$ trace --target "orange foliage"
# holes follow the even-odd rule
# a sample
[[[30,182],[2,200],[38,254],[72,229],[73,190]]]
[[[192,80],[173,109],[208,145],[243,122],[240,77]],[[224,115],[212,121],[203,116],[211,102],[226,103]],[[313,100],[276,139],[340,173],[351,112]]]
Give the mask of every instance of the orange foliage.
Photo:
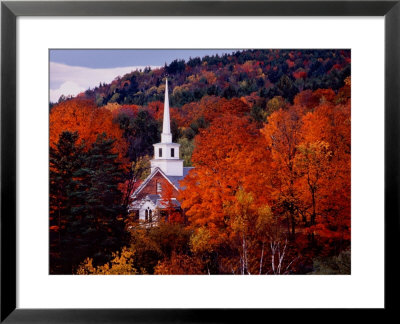
[[[197,119],[201,116],[201,111],[200,104],[206,99],[204,98],[199,102],[193,102],[183,105],[179,111],[180,118],[179,116],[180,123],[179,121],[178,126],[183,127],[189,127],[192,122]],[[179,119],[175,116],[174,117],[175,119]],[[175,110],[174,112],[170,113],[174,114]]]
[[[272,160],[271,167],[271,177],[273,185],[273,189],[271,196],[281,213],[286,217],[288,228],[288,232],[291,231],[293,237],[295,235],[296,219],[298,216],[298,202],[299,196],[294,185],[297,176],[294,167],[294,163],[297,147],[300,143],[301,118],[304,112],[303,108],[299,106],[294,106],[286,110],[281,109],[273,113],[268,119],[268,125],[267,123],[261,133],[266,137],[267,144],[271,149]]]
[[[53,148],[58,140],[59,136],[63,131],[78,132],[79,136],[78,143],[84,143],[87,150],[93,142],[95,142],[98,135],[105,132],[109,138],[117,139],[114,145],[114,152],[118,153],[120,161],[124,161],[125,153],[126,155],[127,145],[123,137],[123,133],[118,124],[113,123],[113,119],[112,112],[107,109],[97,107],[93,102],[86,100],[74,99],[65,101],[55,106],[51,109],[49,121],[50,140],[50,144]]]
[[[313,109],[319,105],[320,103],[329,102],[334,102],[334,100],[336,96],[335,92],[331,89],[319,89],[315,91],[307,90],[303,91],[296,95],[294,99],[294,105],[297,105],[305,107],[308,109]]]
[[[151,116],[156,120],[161,121],[163,117],[163,109],[164,105],[162,102],[158,101],[153,101],[155,102],[150,102],[148,105],[148,110]]]
[[[187,188],[179,195],[189,223],[197,232],[201,230],[207,233],[207,244],[214,247],[231,241],[233,236],[228,206],[234,206],[239,191],[250,195],[255,209],[270,205],[275,218],[283,225],[282,231],[297,243],[300,249],[307,249],[305,241],[324,244],[329,252],[329,242],[335,241],[339,250],[341,242],[350,241],[350,157],[351,151],[350,100],[342,95],[340,103],[336,94],[331,89],[320,89],[316,91],[304,91],[296,96],[294,105],[279,109],[271,114],[261,133],[245,116],[245,109],[238,109],[238,103],[223,99],[219,101],[204,114],[212,121],[209,127],[202,130],[195,138],[195,149],[192,156],[192,160],[195,167],[181,183]]]
[[[198,274],[203,274],[202,270],[203,266],[202,262],[197,258],[189,256],[184,254],[179,254],[173,253],[170,259],[162,260],[164,261],[159,261],[155,269],[154,274],[159,275],[177,275]]]
[[[335,97],[334,91],[321,89],[314,92],[304,91],[295,98],[295,105],[286,110],[280,110],[272,114],[268,119],[268,123],[262,131],[270,147],[273,161],[271,165],[273,187],[272,196],[276,204],[287,217],[288,227],[290,222],[292,235],[295,235],[295,227],[301,224],[306,226],[306,232],[314,236],[350,240],[350,165],[351,141],[350,114],[350,101],[344,104],[333,104]]]
[[[176,201],[177,200],[173,198],[174,194],[174,191],[172,186],[171,185],[167,185],[163,190],[162,196],[162,200],[161,205],[162,205],[164,209],[163,209],[167,214],[167,221],[171,223],[182,223],[184,222],[184,218],[182,217],[182,213],[177,208]]]
[[[195,139],[196,147],[191,159],[196,167],[181,183],[187,188],[181,193],[182,206],[185,210],[189,220],[194,227],[200,226],[207,226],[213,238],[217,240],[226,236],[226,226],[224,210],[225,205],[235,200],[235,195],[239,189],[254,193],[256,205],[268,200],[268,184],[264,182],[267,178],[266,174],[269,168],[270,156],[265,147],[264,141],[254,124],[249,123],[246,119],[230,115],[226,115],[214,120],[208,129],[202,130]]]
[[[191,123],[201,117],[203,117],[208,123],[226,114],[232,114],[240,117],[250,112],[250,106],[247,102],[253,102],[260,97],[254,95],[239,99],[235,98],[230,100],[213,96],[205,96],[198,102],[193,102],[186,104],[180,108],[171,108],[171,116],[177,123],[179,127],[189,127]]]
[[[307,114],[304,118],[302,133],[304,143],[307,145],[321,141],[328,143],[331,154],[329,161],[329,167],[325,172],[318,187],[321,199],[317,216],[317,223],[316,228],[321,236],[333,237],[338,236],[344,239],[350,239],[350,214],[351,174],[351,154],[350,101],[344,105],[321,104],[313,113]]]
[[[222,98],[215,104],[207,105],[203,111],[203,113],[205,120],[210,122],[219,117],[225,114],[231,114],[237,116],[242,116],[247,113],[249,113],[250,109],[248,105],[239,99],[236,98],[229,100]]]

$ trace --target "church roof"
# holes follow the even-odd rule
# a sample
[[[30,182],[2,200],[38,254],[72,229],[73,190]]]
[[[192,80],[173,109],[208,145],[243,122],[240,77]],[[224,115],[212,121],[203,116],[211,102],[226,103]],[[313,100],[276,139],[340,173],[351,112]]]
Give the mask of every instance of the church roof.
[[[161,197],[160,195],[156,194],[150,194],[145,197],[149,199],[155,204],[157,204],[157,202]]]
[[[181,206],[180,202],[175,198],[173,198],[169,201],[162,199],[160,195],[155,195],[151,194],[149,195],[148,195],[143,199],[135,201],[130,205],[129,211],[141,209],[144,204],[149,201],[156,207],[160,209],[165,209],[170,207],[168,206],[171,206],[175,208],[180,208]]]
[[[184,190],[184,189],[183,185],[182,187],[179,182],[185,178],[190,170],[195,168],[193,167],[183,167],[183,175],[181,176],[167,176],[161,169],[157,168],[148,176],[146,180],[141,183],[136,189],[132,195],[132,197],[136,197],[137,194],[144,188],[154,175],[158,172],[162,175],[178,190]],[[161,197],[158,195],[149,195],[147,196],[153,203],[157,203],[155,202]]]
[[[135,197],[150,181],[154,176],[156,174],[159,172],[162,175],[178,190],[179,190],[175,185],[165,174],[161,169],[157,167],[139,186],[134,192],[133,191],[132,197]]]
[[[168,205],[167,204],[171,203],[173,207],[178,208],[181,206],[179,201],[175,199],[171,199],[170,202],[168,202],[162,199],[158,199],[156,205],[158,208],[163,209],[167,208]]]
[[[194,169],[194,167],[183,167],[183,176],[167,176],[167,177],[174,185],[176,187],[180,190],[181,190],[185,189],[180,185],[179,181],[183,180],[191,169]]]
[[[149,194],[151,195],[147,195],[144,199],[140,200],[133,201],[130,207],[129,206],[129,210],[133,210],[142,208],[142,206],[147,202],[151,202],[156,208],[161,197],[160,195],[155,195]]]

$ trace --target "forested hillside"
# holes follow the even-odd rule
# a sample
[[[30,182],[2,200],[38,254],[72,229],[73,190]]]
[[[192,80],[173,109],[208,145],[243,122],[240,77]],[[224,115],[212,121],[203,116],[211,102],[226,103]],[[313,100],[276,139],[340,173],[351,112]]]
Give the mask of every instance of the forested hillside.
[[[60,98],[59,102],[50,104],[50,244],[52,273],[110,273],[137,273],[173,274],[180,273],[280,274],[285,273],[349,273],[350,240],[351,90],[351,59],[349,50],[245,50],[230,55],[193,58],[186,62],[178,59],[160,69],[135,71],[80,94],[74,98]],[[187,217],[149,229],[126,230],[130,221],[126,211],[130,192],[148,175],[148,160],[153,154],[153,144],[160,141],[166,76],[169,83],[173,140],[181,144],[181,156],[186,166],[196,166],[184,181],[185,191],[180,195]]]
[[[282,96],[291,103],[297,93],[307,89],[312,90],[329,88],[336,91],[344,85],[344,79],[350,75],[350,52],[342,50],[247,50],[221,56],[207,56],[203,58],[193,58],[187,61],[177,59],[163,68],[151,71],[149,67],[142,72],[136,71],[117,78],[110,84],[101,84],[96,88],[88,90],[78,97],[93,100],[99,106],[103,106],[109,103],[130,104],[145,106],[154,101],[162,101],[164,90],[163,78],[168,74],[170,86],[173,91],[170,96],[171,106],[180,107],[190,102],[197,101],[208,94],[228,99],[256,94],[262,98],[271,99],[276,96]]]

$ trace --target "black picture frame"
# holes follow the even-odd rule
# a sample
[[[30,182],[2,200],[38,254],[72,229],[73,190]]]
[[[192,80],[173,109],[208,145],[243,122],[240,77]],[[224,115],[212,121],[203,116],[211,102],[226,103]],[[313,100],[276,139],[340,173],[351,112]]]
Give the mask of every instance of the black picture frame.
[[[163,1],[95,2],[70,2],[48,1],[21,2],[5,1],[1,3],[1,243],[1,322],[10,323],[124,323],[161,322],[165,323],[198,322],[252,322],[267,311],[276,313],[276,310],[212,309],[203,310],[187,309],[24,309],[16,308],[16,164],[16,19],[20,16],[384,16],[385,22],[385,217],[385,316],[391,311],[395,311],[397,306],[396,297],[399,280],[396,265],[400,223],[399,167],[400,145],[399,138],[400,116],[400,0],[392,1],[265,1]],[[288,316],[298,317],[292,313]]]

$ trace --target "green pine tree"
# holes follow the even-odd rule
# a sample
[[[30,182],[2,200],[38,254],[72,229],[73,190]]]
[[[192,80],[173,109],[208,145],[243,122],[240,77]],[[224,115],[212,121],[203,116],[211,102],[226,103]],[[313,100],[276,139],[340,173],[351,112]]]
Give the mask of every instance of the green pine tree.
[[[117,154],[113,153],[114,140],[108,139],[105,133],[98,136],[97,140],[86,153],[83,149],[83,145],[77,147],[78,133],[63,132],[55,148],[50,148],[50,273],[59,274],[72,274],[86,257],[93,258],[95,264],[108,262],[112,256],[112,252],[120,250],[127,242],[128,237],[125,228],[126,210],[122,205],[123,195],[117,185],[122,182],[124,174],[121,165],[117,161]]]
[[[54,148],[50,147],[49,155],[50,173],[50,181],[49,185],[50,193],[50,218],[49,222],[50,228],[50,273],[63,273],[68,272],[71,268],[71,258],[67,255],[65,243],[68,243],[68,226],[70,219],[71,209],[75,202],[70,199],[72,194],[77,188],[76,183],[73,178],[73,174],[79,170],[83,162],[83,145],[77,146],[78,134],[77,132],[72,133],[67,131],[60,134],[59,140]]]
[[[74,237],[74,246],[75,254],[83,258],[89,257],[93,258],[95,263],[102,263],[107,262],[115,251],[119,250],[127,241],[127,235],[124,229],[125,227],[126,211],[122,204],[123,196],[122,192],[118,189],[118,184],[122,182],[124,174],[120,164],[117,160],[117,154],[112,152],[115,140],[109,139],[104,133],[99,135],[96,141],[86,155],[82,167],[74,173],[74,178],[77,179],[77,190],[70,195],[71,200],[77,200],[78,204],[71,209],[71,220],[70,229],[71,233],[79,233],[79,235]]]

